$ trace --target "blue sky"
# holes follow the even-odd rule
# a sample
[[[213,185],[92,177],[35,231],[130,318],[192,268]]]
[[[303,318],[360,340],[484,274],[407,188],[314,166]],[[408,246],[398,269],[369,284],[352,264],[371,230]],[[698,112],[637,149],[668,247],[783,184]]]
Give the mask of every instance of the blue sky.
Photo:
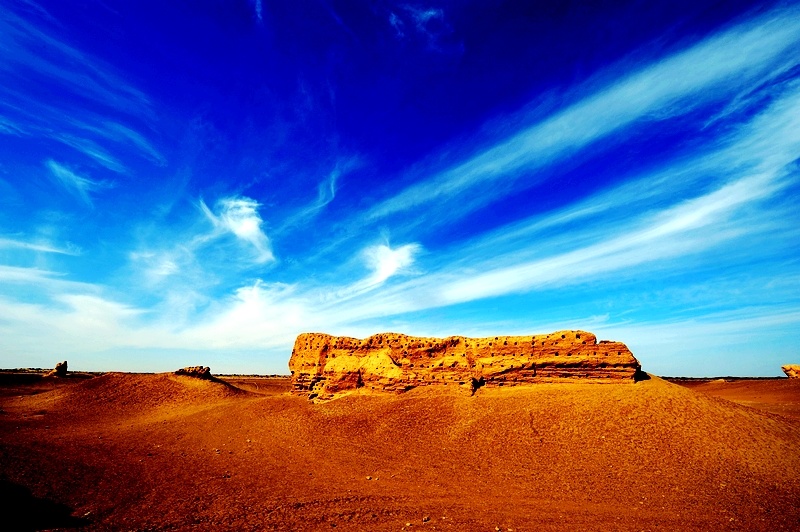
[[[680,2],[552,3],[514,2],[142,1],[45,2],[0,0],[0,367],[49,367],[66,358],[74,370],[159,371],[203,363],[216,372],[285,373],[294,337],[306,330],[361,337],[386,330],[424,336],[526,334],[577,327],[628,344],[648,372],[664,375],[779,375],[781,364],[799,361],[800,299],[800,6],[796,3]]]

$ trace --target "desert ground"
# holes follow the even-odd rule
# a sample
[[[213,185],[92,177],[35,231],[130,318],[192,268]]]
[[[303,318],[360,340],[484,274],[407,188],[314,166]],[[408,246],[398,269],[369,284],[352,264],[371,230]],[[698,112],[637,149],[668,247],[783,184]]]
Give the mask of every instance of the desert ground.
[[[289,393],[288,378],[229,377],[217,382],[167,374],[72,374],[64,379],[3,372],[0,376],[0,482],[3,531],[78,528],[89,530],[515,530],[800,530],[800,380],[665,380],[654,376],[634,384],[563,383],[480,389],[473,397],[458,386],[430,386],[399,394],[350,394],[318,405]]]

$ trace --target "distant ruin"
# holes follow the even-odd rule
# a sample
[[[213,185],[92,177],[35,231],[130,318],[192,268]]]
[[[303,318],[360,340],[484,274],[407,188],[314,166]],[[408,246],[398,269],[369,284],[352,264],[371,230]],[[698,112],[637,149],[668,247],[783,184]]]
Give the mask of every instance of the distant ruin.
[[[199,366],[192,366],[179,369],[174,372],[175,375],[180,375],[194,377],[199,379],[208,380],[216,380],[211,373],[209,367]]]
[[[66,377],[68,372],[68,363],[65,359],[65,361],[57,363],[54,369],[48,372],[45,376]]]
[[[420,386],[439,385],[462,385],[474,391],[481,386],[508,386],[527,383],[577,381],[608,382],[634,382],[641,374],[641,366],[626,345],[620,342],[598,341],[593,333],[569,330],[542,335],[471,338],[456,336],[443,339],[415,337],[393,333],[381,333],[362,340],[317,333],[305,333],[298,336],[289,363],[294,393],[308,394],[310,398],[328,398],[337,393],[357,389],[400,392]]]

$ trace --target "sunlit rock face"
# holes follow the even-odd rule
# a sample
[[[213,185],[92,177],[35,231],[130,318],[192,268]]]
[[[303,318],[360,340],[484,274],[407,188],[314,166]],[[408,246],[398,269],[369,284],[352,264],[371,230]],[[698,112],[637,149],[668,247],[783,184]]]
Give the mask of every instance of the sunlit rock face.
[[[481,386],[503,386],[541,382],[557,382],[574,380],[598,382],[633,382],[641,373],[640,365],[626,345],[620,342],[597,341],[595,334],[583,331],[560,331],[546,335],[469,338],[457,336],[442,339],[417,337],[394,333],[380,333],[363,340],[317,333],[305,333],[298,336],[289,362],[294,392],[326,399],[338,393],[353,390],[402,392],[418,386],[441,385],[462,385],[474,391]]]
[[[782,371],[790,378],[800,378],[800,364],[790,364],[782,366]]]

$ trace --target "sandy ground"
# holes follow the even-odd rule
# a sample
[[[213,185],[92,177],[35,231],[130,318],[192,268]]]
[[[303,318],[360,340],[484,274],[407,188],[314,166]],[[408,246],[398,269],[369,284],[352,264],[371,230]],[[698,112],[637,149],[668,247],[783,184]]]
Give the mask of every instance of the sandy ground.
[[[90,379],[0,380],[0,496],[4,531],[78,527],[88,530],[697,530],[800,530],[800,417],[800,383],[782,379],[741,386],[735,383],[670,383],[655,377],[635,384],[548,384],[481,390],[473,397],[453,386],[413,390],[403,395],[352,395],[319,405],[286,393],[287,379],[230,378],[222,383],[168,375],[108,374]]]
[[[712,396],[721,398],[754,408],[773,413],[800,421],[800,380],[783,378],[771,379],[751,379],[721,378],[719,379],[676,379],[672,382],[680,385]]]

